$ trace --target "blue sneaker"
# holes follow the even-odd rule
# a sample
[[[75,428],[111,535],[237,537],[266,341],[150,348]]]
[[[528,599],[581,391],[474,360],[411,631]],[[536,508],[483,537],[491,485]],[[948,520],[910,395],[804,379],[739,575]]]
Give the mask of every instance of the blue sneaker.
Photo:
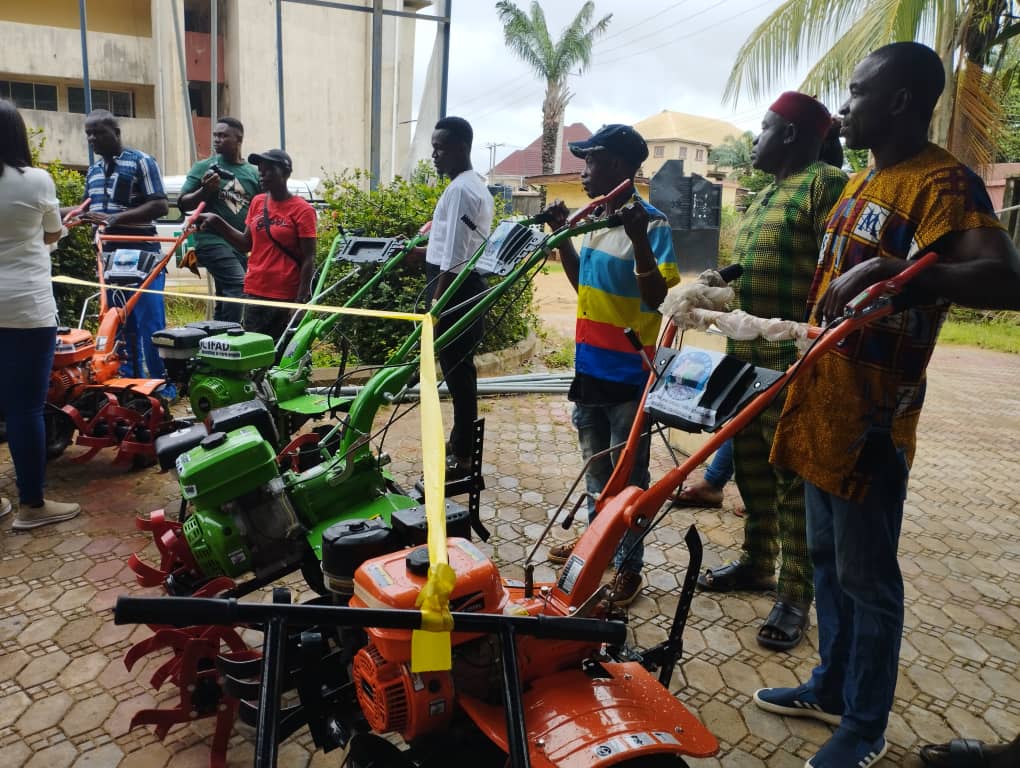
[[[841,713],[828,711],[822,708],[813,690],[806,685],[802,685],[796,688],[765,688],[757,690],[752,698],[757,706],[766,711],[786,716],[805,717],[819,720],[832,725],[839,725],[841,718]]]
[[[888,745],[883,735],[873,740],[866,739],[855,733],[839,728],[822,747],[817,754],[805,763],[805,768],[868,768],[876,764],[887,753]]]

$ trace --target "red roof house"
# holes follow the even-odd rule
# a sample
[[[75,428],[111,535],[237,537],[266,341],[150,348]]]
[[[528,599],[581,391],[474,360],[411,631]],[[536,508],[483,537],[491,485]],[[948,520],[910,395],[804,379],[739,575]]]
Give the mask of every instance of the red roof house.
[[[525,177],[542,174],[541,149],[541,135],[525,148],[513,152],[496,165],[490,173],[490,183],[505,183],[521,185]],[[584,161],[572,155],[567,146],[569,142],[584,140],[593,135],[583,123],[574,123],[563,128],[559,173],[580,173],[584,167]]]

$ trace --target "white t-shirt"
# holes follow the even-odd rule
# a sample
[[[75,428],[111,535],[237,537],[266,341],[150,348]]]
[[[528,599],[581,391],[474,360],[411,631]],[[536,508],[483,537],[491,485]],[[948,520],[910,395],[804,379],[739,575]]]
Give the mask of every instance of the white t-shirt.
[[[453,179],[441,196],[434,211],[426,255],[426,262],[440,267],[444,271],[458,273],[481,245],[491,230],[494,208],[494,200],[481,177],[470,169],[462,172]],[[475,223],[476,229],[472,229],[460,219],[465,215]]]
[[[16,169],[4,164],[0,182],[0,328],[35,328],[56,326],[56,308],[51,285],[51,260],[49,247],[43,243],[43,232],[60,232],[61,223],[54,182],[47,171],[35,168]]]

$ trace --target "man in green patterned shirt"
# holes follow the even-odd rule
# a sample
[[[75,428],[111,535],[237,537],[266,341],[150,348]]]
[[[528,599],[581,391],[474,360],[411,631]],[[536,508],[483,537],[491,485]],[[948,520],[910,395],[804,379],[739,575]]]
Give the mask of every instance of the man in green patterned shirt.
[[[828,215],[848,180],[844,172],[817,159],[833,121],[826,107],[805,94],[786,92],[766,112],[751,155],[754,167],[776,176],[774,182],[757,194],[742,219],[733,250],[744,272],[735,285],[738,307],[752,315],[802,321]],[[760,646],[781,651],[795,647],[803,638],[813,594],[812,571],[806,543],[803,482],[797,475],[770,465],[769,455],[784,399],[780,397],[734,438],[734,460],[737,484],[746,507],[744,539],[740,560],[707,570],[698,580],[701,588],[716,591],[773,589],[776,560],[781,551],[777,602],[757,634]],[[728,341],[727,352],[754,365],[783,371],[798,358],[793,342]]]

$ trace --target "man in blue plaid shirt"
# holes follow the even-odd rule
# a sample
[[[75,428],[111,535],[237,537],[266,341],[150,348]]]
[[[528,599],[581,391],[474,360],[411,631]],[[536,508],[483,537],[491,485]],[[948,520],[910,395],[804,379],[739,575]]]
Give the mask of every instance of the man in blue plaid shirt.
[[[111,112],[104,110],[94,110],[86,117],[85,132],[89,144],[99,157],[86,174],[86,196],[91,199],[90,209],[83,219],[97,225],[104,224],[106,234],[141,235],[156,235],[155,221],[167,212],[168,206],[159,167],[154,158],[144,152],[122,146],[119,123]],[[163,296],[143,293],[123,330],[128,342],[127,359],[121,369],[122,376],[164,378],[164,365],[150,336],[166,326]],[[160,252],[159,242],[142,242],[126,246],[148,251]],[[164,269],[149,287],[154,290],[164,289],[166,273]],[[115,250],[118,244],[110,243],[105,250]]]

